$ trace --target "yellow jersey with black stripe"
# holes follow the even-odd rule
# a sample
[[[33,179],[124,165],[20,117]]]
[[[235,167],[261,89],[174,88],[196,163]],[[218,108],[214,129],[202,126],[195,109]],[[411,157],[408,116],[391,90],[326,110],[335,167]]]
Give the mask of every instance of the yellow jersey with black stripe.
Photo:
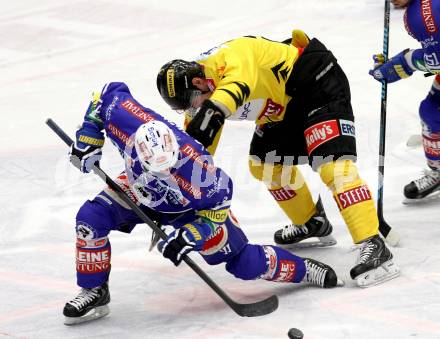
[[[292,71],[293,65],[297,59],[301,50],[292,45],[274,41],[261,37],[248,36],[231,40],[200,55],[195,61],[204,66],[205,75],[213,92],[209,99],[227,111],[227,118],[235,120],[253,120],[259,125],[283,120],[286,107],[291,98],[285,94],[285,85]]]

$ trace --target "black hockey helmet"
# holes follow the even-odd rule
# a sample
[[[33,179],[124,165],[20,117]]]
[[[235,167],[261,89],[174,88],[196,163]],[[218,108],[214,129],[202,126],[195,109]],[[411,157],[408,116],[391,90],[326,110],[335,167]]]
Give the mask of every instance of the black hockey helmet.
[[[175,59],[165,64],[160,70],[157,76],[157,85],[159,92],[162,97],[170,106],[173,110],[185,110],[191,107],[191,97],[193,93],[197,88],[192,85],[192,79],[196,77],[204,78],[205,77],[202,66],[196,62],[190,62],[179,59]]]

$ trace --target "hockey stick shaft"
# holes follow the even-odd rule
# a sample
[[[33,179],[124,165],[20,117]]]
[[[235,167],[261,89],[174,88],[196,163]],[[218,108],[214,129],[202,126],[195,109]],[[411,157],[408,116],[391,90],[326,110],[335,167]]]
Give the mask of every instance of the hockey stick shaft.
[[[386,130],[387,100],[387,82],[382,80],[381,97],[380,131],[379,144],[379,164],[378,168],[379,172],[378,177],[378,191],[377,208],[379,223],[379,230],[386,240],[392,229],[391,228],[384,219],[383,212],[383,193],[384,177]],[[385,0],[384,18],[383,37],[383,51],[384,59],[388,61],[389,45],[389,33],[390,11],[390,0]],[[394,231],[394,236],[397,236]]]
[[[377,203],[378,215],[380,223],[380,226],[382,226],[383,214],[383,193],[384,171],[385,140],[386,134],[386,125],[387,103],[387,82],[383,79],[381,90],[381,105],[380,126],[379,149],[379,162],[378,189],[378,199]],[[384,59],[388,61],[389,33],[389,27],[390,5],[389,0],[385,0],[384,22],[383,37],[383,51]],[[389,230],[380,228],[380,232],[385,236],[389,234]]]
[[[247,304],[238,303],[233,300],[190,258],[188,256],[184,256],[184,260],[185,262],[217,295],[240,316],[254,317],[268,314],[276,310],[278,306],[278,299],[276,295],[274,295],[264,300],[258,302]],[[167,236],[160,227],[155,224],[128,196],[99,166],[94,165],[93,169],[94,173],[98,175],[124,202],[128,204],[133,211],[156,233],[160,236],[161,239],[166,240]],[[69,147],[75,142],[51,119],[47,119],[46,123]]]

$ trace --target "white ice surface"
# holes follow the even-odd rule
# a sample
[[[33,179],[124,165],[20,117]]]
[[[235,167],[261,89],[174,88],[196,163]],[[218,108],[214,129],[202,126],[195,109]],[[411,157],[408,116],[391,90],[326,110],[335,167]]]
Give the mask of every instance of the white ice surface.
[[[157,93],[155,79],[158,68],[170,59],[179,58],[189,59],[219,43],[243,35],[262,35],[279,41],[288,37],[292,28],[303,28],[309,35],[318,37],[335,53],[350,79],[357,126],[360,172],[376,193],[380,102],[380,85],[368,76],[372,53],[382,51],[383,0],[250,1],[104,0],[96,1],[2,0],[0,17],[0,127],[0,338],[286,338],[288,329],[294,327],[302,329],[306,338],[440,338],[440,254],[439,201],[417,206],[401,205],[403,186],[418,175],[425,164],[421,148],[409,149],[404,145],[408,136],[419,131],[418,102],[426,96],[432,80],[416,73],[412,78],[389,86],[384,212],[386,220],[402,235],[401,246],[392,250],[402,270],[402,277],[367,290],[356,288],[347,275],[355,260],[351,239],[330,194],[314,172],[303,167],[315,199],[320,193],[339,242],[334,248],[297,251],[299,255],[317,258],[331,264],[347,283],[345,287],[331,290],[261,281],[244,282],[234,279],[221,266],[209,267],[196,256],[192,256],[234,299],[241,301],[254,301],[275,293],[280,297],[280,308],[273,314],[258,318],[239,318],[185,265],[175,268],[156,252],[146,253],[150,232],[141,224],[131,235],[112,233],[113,266],[110,283],[112,298],[110,316],[95,322],[75,327],[63,326],[62,309],[65,302],[76,294],[74,255],[74,220],[76,212],[85,199],[91,198],[104,186],[98,177],[79,173],[68,164],[66,147],[44,124],[45,118],[52,117],[72,136],[86,109],[91,91],[109,81],[125,81],[141,102],[180,124],[180,118],[170,111]],[[234,211],[251,241],[257,243],[272,243],[273,232],[287,222],[261,184],[249,177],[246,159],[254,124],[227,122],[217,161],[235,180]],[[390,55],[417,44],[403,31],[402,11],[392,10]],[[123,167],[113,147],[106,145],[102,167],[114,175]]]

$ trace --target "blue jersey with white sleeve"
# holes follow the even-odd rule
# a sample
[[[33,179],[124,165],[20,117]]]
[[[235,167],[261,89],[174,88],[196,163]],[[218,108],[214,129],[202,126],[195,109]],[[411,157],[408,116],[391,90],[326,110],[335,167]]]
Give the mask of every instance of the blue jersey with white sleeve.
[[[207,210],[228,207],[232,196],[233,187],[232,181],[224,171],[214,165],[212,157],[204,147],[174,124],[152,110],[143,106],[133,98],[126,84],[119,82],[111,82],[104,87],[99,98],[86,113],[85,122],[92,124],[100,130],[105,130],[107,136],[118,149],[125,162],[126,172],[131,188],[142,205],[162,213],[181,213],[193,210]],[[139,126],[153,120],[161,121],[170,127],[174,133],[180,148],[179,157],[177,162],[170,171],[169,175],[157,176],[143,170],[138,159],[134,145],[134,136]]]

